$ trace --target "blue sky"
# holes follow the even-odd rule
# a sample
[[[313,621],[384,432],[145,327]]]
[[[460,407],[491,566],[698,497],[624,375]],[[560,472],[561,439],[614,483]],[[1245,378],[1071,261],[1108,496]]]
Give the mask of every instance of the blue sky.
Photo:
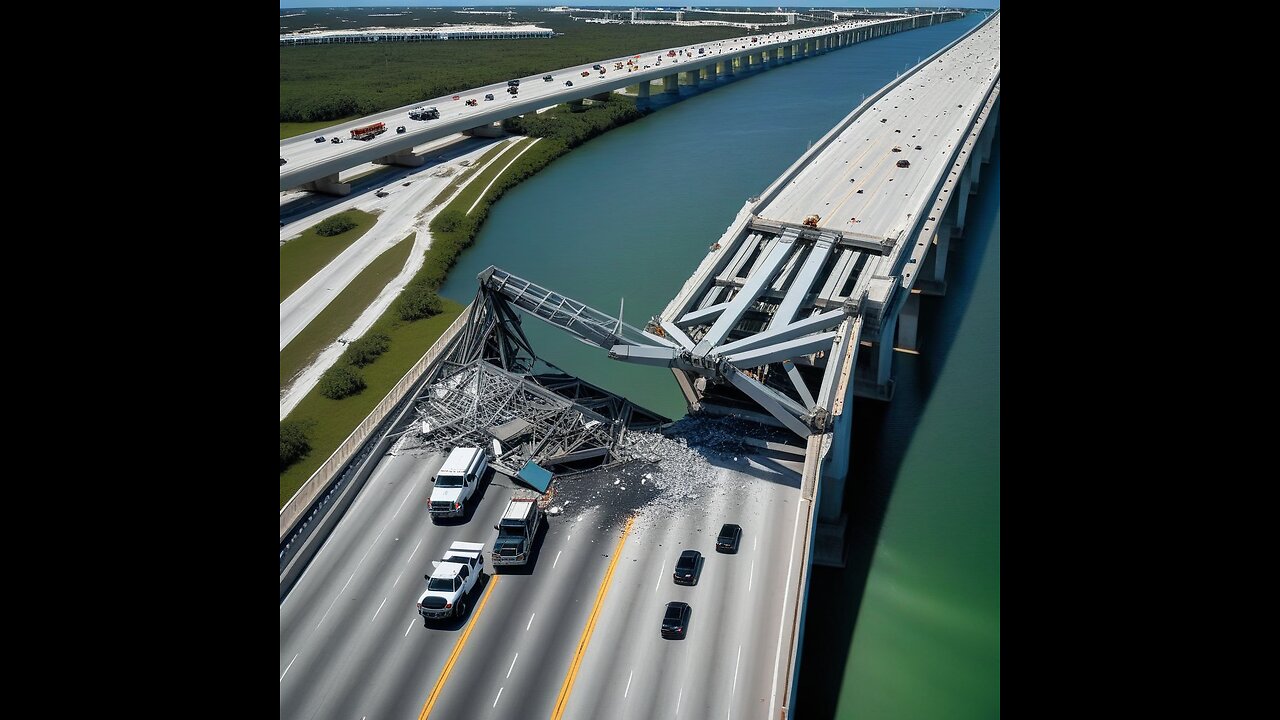
[[[577,4],[564,0],[540,4],[529,2],[506,3],[490,2],[465,2],[461,0],[407,1],[393,2],[389,4],[372,4],[366,0],[331,0],[327,2],[320,0],[281,0],[280,9],[316,7],[397,7],[414,6],[437,7],[467,7],[529,5],[536,7],[549,7],[557,5],[603,7],[609,6],[626,7],[640,6],[651,7],[735,7],[774,8],[780,4],[784,7],[797,7],[805,9],[813,7],[903,7],[903,2],[890,0],[840,0],[822,3],[799,3],[792,0],[783,1],[770,5],[759,2],[708,2],[704,4],[685,2],[673,2],[669,4],[645,0],[638,2],[631,0],[603,0]],[[1000,8],[1000,0],[957,0],[956,7]],[[921,3],[920,7],[930,7]]]

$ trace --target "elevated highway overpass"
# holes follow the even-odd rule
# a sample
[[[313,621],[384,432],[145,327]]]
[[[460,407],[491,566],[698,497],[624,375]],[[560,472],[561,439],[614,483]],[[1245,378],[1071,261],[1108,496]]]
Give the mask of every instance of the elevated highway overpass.
[[[561,103],[576,102],[633,85],[639,86],[639,103],[650,102],[650,82],[663,80],[663,94],[669,97],[710,88],[741,75],[881,36],[962,17],[960,12],[919,14],[908,18],[850,21],[834,25],[739,38],[627,55],[521,77],[518,96],[508,95],[506,82],[460,92],[453,96],[430,99],[281,141],[280,191],[299,188],[346,195],[351,187],[338,179],[341,172],[364,163],[419,165],[424,159],[413,152],[416,146],[453,134],[478,130],[507,118]],[[350,140],[350,130],[377,122],[384,122],[388,130],[368,141]],[[409,119],[408,111],[419,106],[434,106],[440,110],[440,118],[421,122]],[[635,62],[631,70],[615,70],[615,63]],[[344,139],[340,145],[329,142],[332,136]],[[604,74],[592,69],[595,63],[605,69]],[[401,124],[407,128],[404,134],[394,132]],[[464,103],[473,97],[478,103],[473,107]],[[314,142],[317,135],[326,138],[324,143]],[[554,78],[550,83],[541,79],[547,74]],[[484,101],[485,94],[492,94],[495,100]]]
[[[486,271],[469,313],[431,352],[442,358],[407,388],[401,407],[420,407],[466,367],[485,362],[517,374],[529,353],[516,313],[537,316],[622,359],[671,368],[700,423],[729,422],[728,415],[755,420],[761,429],[729,451],[684,429],[694,455],[673,452],[662,472],[628,466],[559,478],[559,508],[529,573],[489,577],[467,619],[444,628],[423,628],[411,609],[424,569],[454,539],[492,541],[492,524],[515,485],[495,474],[482,502],[460,526],[434,526],[423,509],[440,456],[412,443],[419,422],[404,414],[369,424],[369,441],[398,443],[394,456],[375,449],[362,464],[366,479],[350,510],[325,520],[335,527],[309,541],[314,556],[281,604],[281,717],[715,717],[790,718],[803,630],[810,563],[839,563],[840,514],[854,396],[890,399],[892,350],[916,343],[911,304],[919,292],[943,293],[947,242],[964,227],[966,206],[999,119],[999,13],[869,98],[740,212],[669,306],[640,329],[496,268]],[[687,640],[669,641],[656,637],[663,607],[671,599],[694,606]],[[672,585],[671,565],[681,548],[700,549],[707,560],[697,588]],[[707,462],[696,483],[669,483],[681,502],[662,502],[641,483],[697,464]],[[719,555],[709,547],[721,522],[739,522],[745,530],[739,555]],[[467,380],[452,390],[477,399],[486,394]],[[282,541],[298,525],[282,516]]]

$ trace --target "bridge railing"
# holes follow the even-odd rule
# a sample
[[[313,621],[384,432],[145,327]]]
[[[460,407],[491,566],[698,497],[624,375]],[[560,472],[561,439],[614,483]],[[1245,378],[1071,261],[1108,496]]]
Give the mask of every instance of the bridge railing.
[[[368,439],[370,435],[386,418],[427,370],[438,358],[467,323],[472,308],[469,304],[424,354],[405,374],[360,424],[299,489],[280,511],[280,537],[282,541],[316,498],[320,497],[349,461]]]

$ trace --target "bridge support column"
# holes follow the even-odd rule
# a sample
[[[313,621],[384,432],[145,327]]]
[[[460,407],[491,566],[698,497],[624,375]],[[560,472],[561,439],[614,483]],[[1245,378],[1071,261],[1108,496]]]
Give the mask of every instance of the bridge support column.
[[[681,87],[681,94],[688,95],[695,94],[699,91],[700,79],[700,69],[694,69],[680,73],[686,81]]]
[[[883,319],[879,340],[873,344],[871,348],[863,348],[869,363],[864,377],[855,376],[856,391],[860,396],[885,401],[891,400],[894,391],[892,374],[893,348],[897,324],[897,312]],[[864,353],[859,351],[859,357],[863,357]]]
[[[973,172],[967,164],[966,169],[962,174],[961,185],[959,189],[959,195],[952,199],[952,203],[956,205],[956,227],[960,234],[963,234],[966,217],[967,206],[970,193],[970,189]]]
[[[952,227],[948,216],[944,216],[943,221],[939,224],[933,239],[934,247],[926,258],[925,265],[915,287],[921,290],[921,294],[928,296],[944,296],[946,291],[946,282],[945,278]]]
[[[700,81],[698,85],[699,89],[705,89],[714,87],[716,83],[717,69],[715,63],[711,63],[703,68],[705,75]]]
[[[646,80],[640,82],[637,87],[637,101],[636,99],[637,108],[643,109],[651,107],[650,94],[650,82]]]
[[[910,293],[899,313],[897,325],[897,338],[896,347],[908,350],[918,350],[918,326],[920,307],[920,294]]]
[[[679,72],[668,76],[663,77],[664,94],[668,96],[679,96]]]
[[[337,173],[302,185],[302,189],[310,191],[323,193],[336,196],[345,196],[349,195],[351,191],[351,187],[350,183],[344,183],[339,181],[339,174]]]
[[[788,44],[783,48],[785,55],[785,62],[789,64],[795,61],[795,44]]]
[[[717,84],[724,84],[732,80],[733,75],[732,68],[732,59],[717,61],[717,67],[716,80]]]
[[[378,158],[373,161],[375,164],[390,165],[397,165],[407,167],[418,167],[422,165],[426,162],[426,157],[413,155],[412,148],[406,148],[390,155]]]

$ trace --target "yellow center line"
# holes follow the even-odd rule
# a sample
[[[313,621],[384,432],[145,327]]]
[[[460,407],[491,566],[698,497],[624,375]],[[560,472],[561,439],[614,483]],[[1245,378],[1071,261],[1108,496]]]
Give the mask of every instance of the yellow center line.
[[[472,630],[476,626],[478,619],[484,609],[490,595],[500,578],[498,575],[493,575],[480,602],[472,613],[468,621],[467,626],[455,646],[435,686],[425,704],[419,716],[419,720],[425,720],[430,714]]]
[[[596,622],[624,544],[634,521],[634,517],[628,517],[605,576],[599,589],[595,603],[584,630],[570,668],[561,688],[552,716],[552,720],[560,720],[563,716],[574,682],[595,626]]]

